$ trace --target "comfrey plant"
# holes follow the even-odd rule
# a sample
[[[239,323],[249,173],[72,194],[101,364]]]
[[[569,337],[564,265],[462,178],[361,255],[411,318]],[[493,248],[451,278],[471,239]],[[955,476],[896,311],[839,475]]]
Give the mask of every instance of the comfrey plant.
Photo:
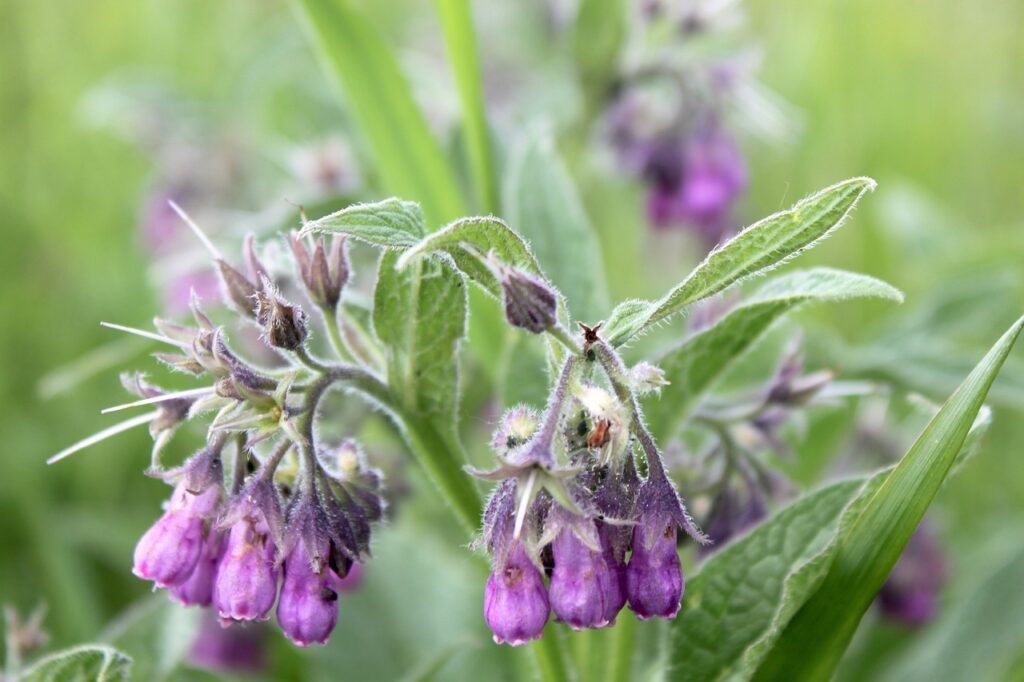
[[[115,326],[174,348],[157,359],[208,382],[195,389],[168,392],[134,375],[125,384],[142,398],[119,408],[158,406],[59,453],[53,461],[132,426],[148,424],[156,442],[149,472],[175,486],[166,511],[136,546],[134,572],[184,603],[211,607],[224,625],[266,618],[274,608],[283,633],[298,645],[326,642],[338,618],[338,595],[350,570],[369,560],[373,523],[384,515],[380,476],[353,440],[327,444],[318,436],[324,395],[338,386],[385,412],[466,530],[483,525],[476,544],[491,555],[491,574],[481,586],[484,619],[497,643],[520,645],[550,634],[550,616],[574,630],[611,627],[627,604],[638,619],[672,619],[672,665],[703,665],[700,675],[735,662],[733,624],[708,618],[706,611],[743,613],[747,629],[768,637],[747,662],[747,674],[782,675],[807,656],[807,641],[820,641],[832,654],[815,658],[817,669],[830,669],[843,649],[828,633],[850,633],[884,581],[928,504],[901,504],[920,461],[951,467],[990,382],[1020,329],[1019,322],[1001,342],[929,428],[956,430],[925,437],[897,467],[808,494],[705,561],[685,600],[680,532],[705,546],[709,540],[691,519],[658,443],[672,442],[685,421],[700,423],[727,443],[743,430],[759,433],[760,443],[778,447],[776,430],[792,411],[825,395],[834,384],[829,373],[804,374],[797,353],[788,353],[765,389],[726,412],[704,397],[738,357],[778,319],[807,302],[863,297],[900,300],[899,291],[871,277],[825,268],[789,272],[773,278],[651,359],[626,362],[622,350],[633,339],[705,300],[802,252],[837,228],[874,182],[860,177],[827,188],[749,227],[713,252],[684,280],[656,301],[623,301],[601,323],[577,322],[580,334],[570,333],[570,307],[518,233],[497,217],[464,218],[430,233],[419,205],[396,199],[355,205],[305,224],[286,240],[296,289],[262,259],[255,240],[246,240],[243,269],[233,266],[209,243],[228,303],[244,326],[254,327],[276,361],[261,367],[231,347],[226,327],[215,324],[196,300],[189,325],[157,319],[155,333]],[[522,405],[508,409],[490,440],[497,466],[466,471],[458,425],[458,355],[470,300],[467,283],[494,297],[514,331],[543,338],[550,389],[543,413]],[[345,246],[351,238],[381,249],[371,310],[355,307],[346,294],[350,270]],[[177,468],[162,469],[159,454],[179,425],[212,412],[206,445]],[[885,548],[851,594],[846,556]],[[744,599],[751,593],[784,607],[789,619],[780,631],[770,610],[755,616]],[[771,554],[783,573],[757,577],[746,569]],[[815,580],[784,588],[812,560],[824,568]],[[810,532],[833,538],[828,545],[785,541],[789,534]],[[310,348],[317,329],[331,342],[333,358],[321,357]],[[692,647],[709,638],[733,643],[709,657]],[[497,482],[488,502],[483,505],[472,476]],[[559,654],[549,635],[539,645],[548,663]],[[803,511],[832,519],[791,525]],[[912,525],[890,524],[891,513],[908,513]],[[834,623],[822,632],[814,615],[827,612]],[[821,600],[829,605],[855,600],[855,607],[822,611]]]

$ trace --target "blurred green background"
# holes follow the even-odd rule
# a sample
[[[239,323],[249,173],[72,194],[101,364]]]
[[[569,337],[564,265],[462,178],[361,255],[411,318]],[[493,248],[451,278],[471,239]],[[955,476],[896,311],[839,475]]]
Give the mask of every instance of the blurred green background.
[[[281,188],[280,140],[302,142],[345,131],[348,126],[287,2],[168,0],[15,0],[0,4],[0,278],[4,309],[0,406],[0,600],[26,610],[43,600],[53,647],[89,640],[148,587],[129,573],[133,543],[155,517],[166,486],[141,475],[150,448],[145,432],[128,433],[47,469],[44,458],[109,423],[98,410],[124,399],[113,370],[88,379],[72,390],[43,401],[38,388],[41,377],[114,339],[99,319],[142,326],[160,306],[138,227],[141,201],[153,175],[152,157],[116,131],[127,124],[107,108],[107,125],[97,126],[92,106],[98,88],[114,79],[170,84],[189,107],[188,117],[244,145],[249,190],[224,210],[258,211],[293,197]],[[1024,306],[1024,4],[1019,2],[887,1],[805,2],[748,2],[746,33],[762,52],[761,80],[790,105],[800,127],[787,145],[746,144],[752,187],[741,211],[748,220],[768,214],[821,186],[851,175],[871,175],[881,184],[845,229],[800,263],[830,264],[882,277],[908,293],[902,310],[864,303],[802,313],[814,359],[837,364],[850,375],[887,377],[941,400]],[[379,564],[369,575],[367,592],[342,602],[341,630],[329,648],[310,655],[394,678],[464,636],[480,644],[475,624],[482,579],[462,549],[440,537],[415,546],[417,581],[408,583],[406,540],[417,534],[412,520],[400,519],[382,535]],[[997,615],[962,613],[1022,545],[1024,473],[1019,461],[1024,434],[1024,369],[1015,357],[994,392],[995,421],[983,451],[942,491],[936,516],[955,565],[945,605],[962,627],[982,627]],[[601,233],[613,299],[656,293],[699,257],[681,247],[658,259],[655,273],[643,264],[655,240],[643,225],[640,190],[588,165],[582,156],[573,163],[589,214]],[[520,58],[538,85],[533,109],[559,102],[563,51],[544,29],[544,8],[531,2],[475,3],[486,64]],[[396,45],[424,97],[443,114],[449,95],[427,96],[435,84],[450,88],[430,3],[411,2],[363,3]],[[852,678],[873,677],[898,643],[922,639],[891,655],[891,666],[926,656],[927,649],[984,631],[958,633],[948,618],[923,633],[896,632],[870,623],[853,648],[846,672]],[[420,644],[414,632],[392,631],[383,636],[394,655],[382,670],[374,656],[385,645],[357,631],[359,609],[415,614],[419,633],[457,621],[471,625]],[[802,453],[829,441],[829,422],[814,430]],[[434,580],[442,581],[455,602],[430,597]],[[1024,632],[1011,621],[1008,628],[1024,652]],[[1022,660],[1001,660],[1002,670],[1021,669]],[[277,645],[286,662],[298,656]],[[500,30],[511,16],[517,31]]]

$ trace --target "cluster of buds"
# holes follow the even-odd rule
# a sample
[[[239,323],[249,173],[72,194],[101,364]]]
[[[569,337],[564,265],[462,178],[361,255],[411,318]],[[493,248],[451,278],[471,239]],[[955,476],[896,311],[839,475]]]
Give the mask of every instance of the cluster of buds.
[[[567,359],[542,416],[524,405],[509,409],[491,441],[499,464],[492,471],[471,471],[482,478],[499,482],[486,507],[479,544],[493,556],[493,570],[486,584],[484,614],[496,642],[519,645],[541,637],[552,610],[556,619],[577,630],[610,626],[626,603],[639,618],[674,618],[679,611],[684,582],[677,546],[677,531],[680,527],[702,543],[706,540],[691,521],[640,416],[632,386],[639,384],[650,389],[664,382],[658,370],[647,364],[628,371],[611,348],[589,330],[583,356]],[[647,476],[641,477],[633,450],[640,447]]]
[[[307,348],[311,321],[301,306],[286,301],[257,253],[251,236],[245,243],[246,273],[232,266],[213,250],[225,301],[242,315],[244,324],[258,327],[263,344],[286,365],[264,370],[232,351],[224,328],[213,323],[193,296],[193,325],[156,319],[156,333],[119,327],[175,347],[175,352],[155,354],[168,367],[213,382],[201,388],[169,392],[137,375],[124,377],[124,385],[142,399],[113,409],[156,404],[155,411],[123,423],[64,451],[54,460],[134,424],[148,423],[155,442],[150,474],[175,486],[162,517],[140,538],[134,553],[134,574],[166,590],[181,604],[212,608],[223,625],[267,619],[275,604],[278,623],[286,636],[299,646],[326,642],[337,621],[339,592],[351,588],[356,571],[369,556],[372,525],[384,515],[380,472],[370,467],[360,445],[352,439],[333,445],[318,443],[313,423],[322,398],[335,384],[358,380],[378,381],[370,371],[350,364],[332,364],[313,358]],[[343,239],[336,239],[329,252],[321,239],[310,250],[297,236],[289,239],[298,278],[326,325],[336,324],[342,291],[349,276]],[[177,468],[166,470],[160,466],[160,452],[180,424],[212,412],[206,445]]]

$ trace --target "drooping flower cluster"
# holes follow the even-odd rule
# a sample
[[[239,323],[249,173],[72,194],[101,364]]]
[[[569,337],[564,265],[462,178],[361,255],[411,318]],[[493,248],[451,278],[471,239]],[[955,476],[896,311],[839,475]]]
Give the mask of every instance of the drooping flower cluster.
[[[663,383],[663,376],[651,365],[643,364],[628,372],[610,347],[592,333],[582,356],[567,359],[542,417],[526,406],[508,410],[492,440],[499,466],[490,471],[472,471],[479,477],[500,482],[486,507],[480,544],[493,555],[493,570],[486,584],[484,614],[496,642],[516,646],[541,637],[552,610],[557,620],[576,630],[610,626],[626,603],[640,619],[676,617],[685,585],[676,546],[679,526],[703,543],[705,537],[693,525],[674,486],[666,475],[660,454],[643,426],[634,395],[637,386],[650,391]],[[639,476],[633,450],[640,447],[647,477]]]
[[[163,589],[180,604],[213,608],[223,625],[267,619],[276,605],[277,620],[284,634],[299,646],[326,642],[338,619],[338,593],[351,586],[350,572],[369,557],[372,523],[382,518],[381,473],[369,467],[360,445],[351,439],[332,446],[318,442],[313,423],[323,396],[337,384],[380,381],[367,369],[343,363],[331,364],[312,357],[307,348],[311,321],[302,307],[285,300],[249,238],[245,246],[245,274],[218,255],[215,261],[226,303],[242,314],[244,324],[255,325],[268,352],[282,361],[272,369],[259,368],[230,349],[225,328],[215,325],[193,298],[194,326],[156,319],[157,334],[122,328],[174,346],[177,352],[155,354],[159,360],[172,369],[213,380],[211,385],[177,392],[165,391],[137,375],[124,378],[125,386],[142,399],[115,409],[155,404],[157,410],[100,434],[106,436],[138,423],[148,423],[155,442],[150,472],[175,486],[163,515],[142,537],[135,548],[133,573]],[[348,278],[348,262],[342,237],[328,250],[321,239],[311,249],[294,235],[290,240],[297,278],[326,325],[337,325],[342,292]],[[214,411],[206,445],[179,467],[167,471],[160,467],[160,453],[176,429],[186,421]],[[96,440],[92,437],[60,454],[55,460]],[[338,334],[339,353],[351,353]]]

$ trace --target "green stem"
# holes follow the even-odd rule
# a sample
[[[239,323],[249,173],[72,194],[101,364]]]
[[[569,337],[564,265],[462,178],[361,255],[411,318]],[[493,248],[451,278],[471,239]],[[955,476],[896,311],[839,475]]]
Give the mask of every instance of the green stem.
[[[548,334],[552,337],[557,340],[568,350],[574,354],[580,353],[580,347],[576,340],[566,328],[560,324],[556,324],[547,330]]]
[[[341,317],[339,304],[334,310],[322,309],[324,326],[326,330],[332,346],[336,354],[344,361],[354,361],[356,357],[356,353],[349,346],[341,335],[340,330]]]
[[[545,636],[530,645],[542,680],[546,682],[567,682],[571,679],[568,674],[559,640],[553,627],[549,627]]]
[[[460,98],[470,163],[477,197],[484,210],[494,213],[499,211],[498,185],[493,152],[487,119],[480,64],[469,0],[437,0],[436,5],[449,59]]]

